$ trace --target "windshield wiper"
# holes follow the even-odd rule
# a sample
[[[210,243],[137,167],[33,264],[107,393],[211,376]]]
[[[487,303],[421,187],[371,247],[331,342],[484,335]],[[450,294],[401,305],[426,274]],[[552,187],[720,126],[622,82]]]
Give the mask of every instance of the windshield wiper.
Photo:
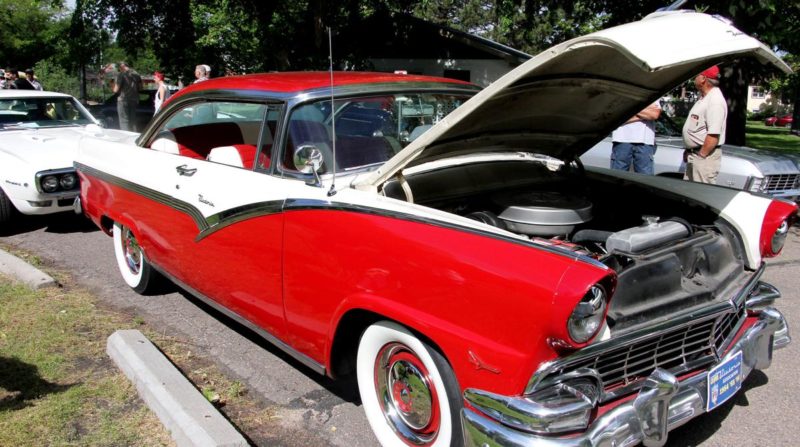
[[[31,127],[25,126],[26,122],[18,122],[16,123],[6,123],[0,124],[0,126],[4,129],[24,129],[29,128]]]
[[[39,121],[38,125],[40,128],[45,127],[70,127],[75,126],[79,127],[83,125],[74,121],[60,120],[48,120],[43,123]]]

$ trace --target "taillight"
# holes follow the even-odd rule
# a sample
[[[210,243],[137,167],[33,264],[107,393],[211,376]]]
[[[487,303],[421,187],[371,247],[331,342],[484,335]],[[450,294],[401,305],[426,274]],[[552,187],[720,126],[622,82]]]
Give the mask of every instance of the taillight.
[[[761,227],[760,242],[759,246],[762,257],[773,257],[779,254],[783,247],[790,227],[797,217],[797,205],[782,201],[777,200],[773,200],[767,209],[765,217]]]

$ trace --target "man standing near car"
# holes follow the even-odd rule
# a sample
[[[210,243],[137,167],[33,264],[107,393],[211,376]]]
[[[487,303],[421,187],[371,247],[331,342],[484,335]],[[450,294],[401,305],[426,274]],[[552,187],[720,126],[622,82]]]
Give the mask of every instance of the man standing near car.
[[[117,107],[120,129],[130,131],[137,131],[136,126],[136,111],[139,100],[139,92],[141,85],[141,77],[124,62],[119,62],[119,72],[116,77],[113,90],[117,95]]]
[[[624,124],[615,130],[612,134],[612,142],[611,169],[629,171],[632,165],[635,172],[650,175],[654,175],[654,167],[653,160],[656,149],[655,142],[655,122],[661,114],[661,105],[657,101],[652,104],[632,117]]]
[[[25,70],[26,78],[28,82],[32,85],[35,90],[39,91],[43,91],[43,87],[39,81],[35,79],[35,75],[33,69],[29,69],[31,68]]]
[[[695,85],[701,97],[693,106],[683,127],[684,157],[686,168],[684,179],[697,182],[715,184],[720,170],[722,156],[720,146],[725,143],[726,123],[728,110],[726,100],[718,87],[720,74],[718,66],[712,66],[696,76],[694,80]]]
[[[209,79],[211,74],[211,70],[210,66],[204,64],[196,65],[195,71],[195,75],[196,79],[193,83],[198,83]]]

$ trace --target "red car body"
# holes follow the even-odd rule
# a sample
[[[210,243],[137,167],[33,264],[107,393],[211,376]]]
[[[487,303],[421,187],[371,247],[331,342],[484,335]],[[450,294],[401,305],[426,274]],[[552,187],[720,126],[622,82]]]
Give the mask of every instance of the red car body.
[[[780,117],[773,116],[765,119],[765,125],[767,126],[786,127],[790,127],[793,121],[793,115],[785,115]]]
[[[782,314],[770,306],[780,293],[760,280],[764,257],[778,255],[797,207],[735,190],[667,179],[583,168],[576,160],[612,127],[697,69],[697,55],[685,62],[684,46],[673,52],[678,59],[647,65],[635,49],[645,26],[676,27],[671,20],[650,19],[621,34],[619,30],[559,46],[481,91],[467,83],[433,77],[356,73],[314,73],[265,74],[203,81],[172,96],[134,145],[87,136],[76,163],[81,180],[80,206],[88,217],[112,236],[121,277],[137,292],[147,293],[161,274],[254,331],[317,372],[334,377],[356,374],[366,416],[379,442],[386,445],[524,445],[541,442],[563,445],[628,444],[665,439],[668,429],[709,410],[732,395],[736,384],[707,393],[707,381],[722,368],[737,370],[736,378],[770,365],[772,349],[788,345],[788,328]],[[744,55],[759,47],[708,16],[688,14],[675,17],[702,21],[723,44],[735,38]],[[731,53],[731,45],[720,45],[726,51],[706,55],[710,64]],[[559,129],[550,129],[555,114],[567,120]]]

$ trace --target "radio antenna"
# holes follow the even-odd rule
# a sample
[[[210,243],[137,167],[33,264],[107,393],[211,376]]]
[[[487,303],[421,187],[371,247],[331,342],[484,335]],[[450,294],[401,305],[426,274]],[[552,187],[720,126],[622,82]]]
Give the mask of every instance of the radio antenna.
[[[327,27],[329,44],[329,64],[330,86],[331,117],[332,137],[332,148],[333,158],[332,162],[333,166],[333,175],[331,187],[327,194],[329,197],[336,194],[335,186],[337,166],[336,165],[336,137],[335,116],[334,89],[333,66],[332,37],[331,27]]]

